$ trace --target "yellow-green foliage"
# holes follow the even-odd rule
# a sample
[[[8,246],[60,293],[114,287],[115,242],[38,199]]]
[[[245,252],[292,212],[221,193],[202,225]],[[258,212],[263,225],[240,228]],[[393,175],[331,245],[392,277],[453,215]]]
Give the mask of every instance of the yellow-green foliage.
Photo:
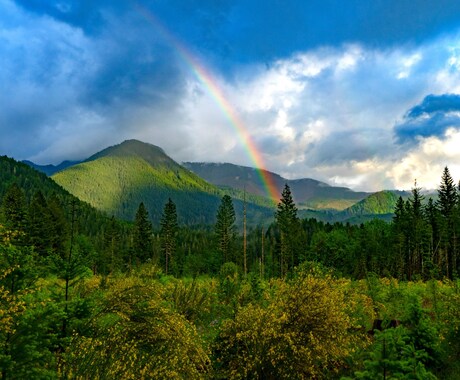
[[[298,278],[289,283],[280,282],[278,291],[267,307],[251,304],[239,310],[234,320],[229,320],[224,322],[216,347],[222,372],[229,378],[236,379],[252,378],[295,379],[325,378],[338,369],[351,354],[368,343],[362,332],[360,322],[350,314],[348,303],[352,298],[355,305],[362,302],[349,294],[349,283],[345,281],[337,281],[327,275],[323,276],[301,273]]]
[[[3,338],[15,332],[15,322],[20,315],[25,309],[25,302],[20,298],[22,298],[20,294],[11,294],[11,292],[2,285],[0,285],[0,337],[2,344],[5,342]],[[13,267],[0,273],[0,280],[4,279],[7,276],[17,268]]]
[[[65,357],[65,363],[61,369],[63,376],[80,379],[93,378],[153,379],[158,378],[183,379],[195,379],[204,377],[209,370],[210,362],[209,357],[194,326],[181,315],[169,309],[162,299],[163,288],[156,282],[148,283],[132,277],[109,280],[102,309],[92,323],[92,333],[88,335],[74,335]]]

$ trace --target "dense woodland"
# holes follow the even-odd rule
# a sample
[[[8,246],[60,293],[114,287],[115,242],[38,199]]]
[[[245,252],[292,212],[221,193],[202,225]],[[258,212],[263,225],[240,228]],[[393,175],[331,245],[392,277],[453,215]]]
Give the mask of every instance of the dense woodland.
[[[215,211],[216,224],[187,226],[178,223],[176,203],[172,197],[161,207],[162,213],[153,218],[141,202],[132,221],[122,221],[97,211],[66,192],[47,177],[11,159],[2,158],[0,174],[0,365],[2,379],[99,378],[159,379],[163,378],[300,379],[460,379],[460,257],[460,191],[446,167],[441,177],[437,200],[425,199],[416,183],[408,200],[399,198],[391,224],[377,219],[360,225],[323,223],[313,219],[300,219],[288,185],[284,188],[272,224],[246,225],[244,204],[236,213],[231,196],[225,195]]]

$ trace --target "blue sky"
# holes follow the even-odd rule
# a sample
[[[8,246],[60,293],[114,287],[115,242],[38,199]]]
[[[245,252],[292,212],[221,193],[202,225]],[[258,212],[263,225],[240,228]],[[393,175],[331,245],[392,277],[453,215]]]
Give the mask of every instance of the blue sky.
[[[237,113],[263,156],[268,169],[290,178],[310,177],[360,190],[376,190],[384,188],[409,189],[414,181],[426,188],[437,188],[443,168],[447,165],[456,180],[460,179],[460,2],[448,0],[321,0],[316,1],[192,0],[112,1],[98,0],[0,0],[0,154],[42,163],[57,163],[65,159],[82,159],[103,148],[133,137],[160,146],[176,161],[230,162],[251,166],[252,162],[238,136],[215,101],[161,28],[144,15],[151,12],[212,76],[227,100]]]

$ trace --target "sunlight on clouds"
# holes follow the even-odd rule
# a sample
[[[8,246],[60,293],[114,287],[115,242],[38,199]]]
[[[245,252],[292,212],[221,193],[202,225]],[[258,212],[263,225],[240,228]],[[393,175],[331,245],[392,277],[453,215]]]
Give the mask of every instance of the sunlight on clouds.
[[[410,152],[391,168],[387,171],[387,175],[392,178],[395,184],[399,188],[407,188],[411,186],[416,178],[420,186],[430,189],[437,188],[440,181],[440,177],[445,166],[448,166],[453,177],[458,180],[460,177],[460,131],[454,129],[450,129],[445,133],[444,140],[437,137],[431,137],[420,140],[419,146]]]
[[[363,50],[358,46],[354,45],[348,47],[345,51],[342,56],[338,58],[337,65],[337,69],[340,73],[340,71],[344,71],[352,69],[358,65],[359,61],[364,59]]]
[[[412,67],[418,63],[422,59],[422,55],[420,53],[416,53],[408,57],[403,58],[401,63],[402,69],[397,76],[398,79],[403,79],[408,77],[410,76]]]

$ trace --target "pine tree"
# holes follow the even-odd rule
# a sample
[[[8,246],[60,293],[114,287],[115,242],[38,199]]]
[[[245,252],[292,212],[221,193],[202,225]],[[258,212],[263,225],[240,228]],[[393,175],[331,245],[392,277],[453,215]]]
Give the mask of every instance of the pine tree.
[[[98,263],[98,271],[99,271],[105,274],[114,272],[117,268],[121,266],[121,260],[120,249],[122,238],[119,225],[117,221],[113,215],[110,220],[106,223],[104,231],[103,241],[103,254]]]
[[[46,199],[41,191],[37,191],[32,198],[29,208],[28,214],[26,235],[27,235],[28,244],[34,247],[35,251],[42,256],[47,256],[51,248],[51,240],[52,230],[50,222],[50,213]]]
[[[417,186],[417,182],[415,181],[412,191],[412,195],[409,199],[409,240],[409,246],[407,266],[408,272],[407,270],[408,279],[411,280],[414,274],[422,274],[424,263],[428,255],[428,251],[427,244],[429,240],[427,235],[428,229],[424,214],[424,208],[422,204],[425,197],[421,193],[421,189]]]
[[[163,255],[165,262],[165,272],[167,275],[171,261],[176,249],[176,235],[178,227],[176,207],[170,197],[165,205],[163,213],[160,224],[161,224],[161,229],[160,233],[161,245]]]
[[[275,217],[280,232],[279,243],[279,248],[280,272],[281,276],[285,276],[287,269],[287,265],[291,268],[298,263],[298,257],[296,257],[295,246],[296,239],[299,232],[299,221],[297,217],[297,209],[293,200],[289,186],[285,184],[280,201],[278,204]]]
[[[456,217],[455,212],[458,201],[458,197],[457,190],[448,168],[446,166],[442,174],[441,183],[438,192],[438,200],[436,204],[440,213],[441,235],[443,250],[443,258],[445,268],[444,272],[451,280],[456,269],[456,257],[457,253],[456,230],[457,227],[455,221]]]
[[[59,255],[64,255],[66,250],[66,243],[68,236],[68,231],[69,227],[66,219],[65,214],[60,201],[54,193],[50,198],[48,202],[49,216],[50,226],[50,247],[52,251],[61,254]]]
[[[134,253],[136,261],[144,262],[152,258],[152,240],[153,230],[152,225],[149,219],[149,215],[147,209],[142,201],[139,206],[135,216],[135,220],[133,242]]]
[[[23,231],[26,220],[26,213],[25,200],[24,193],[16,183],[13,183],[8,189],[5,194],[3,198],[2,205],[2,215],[6,225],[9,228],[16,231]]]
[[[426,209],[426,218],[429,225],[430,241],[430,260],[429,265],[432,267],[427,269],[433,269],[437,272],[439,272],[441,268],[438,254],[440,241],[439,220],[439,212],[435,205],[435,203],[430,196]]]
[[[408,214],[405,203],[402,197],[400,196],[396,203],[393,220],[393,232],[395,256],[396,265],[395,266],[396,274],[400,279],[405,272],[405,259],[408,242],[408,226],[409,222],[408,218]]]
[[[236,218],[232,200],[229,195],[225,195],[222,199],[217,214],[217,219],[215,227],[215,231],[217,238],[217,244],[218,250],[222,257],[224,263],[230,261],[232,261],[233,257],[232,252],[232,245],[235,238],[235,226],[234,226]]]

